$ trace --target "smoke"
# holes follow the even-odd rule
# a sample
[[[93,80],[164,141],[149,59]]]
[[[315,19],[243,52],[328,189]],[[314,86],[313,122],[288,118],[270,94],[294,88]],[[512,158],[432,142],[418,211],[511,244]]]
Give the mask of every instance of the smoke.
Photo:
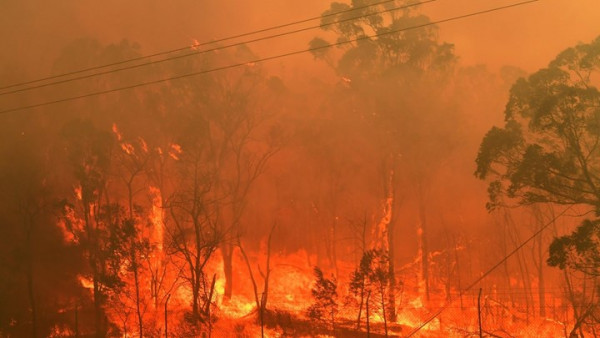
[[[598,34],[600,4],[592,0],[570,1],[548,0],[442,24],[435,31],[441,42],[451,43],[456,60],[434,61],[423,71],[374,75],[346,60],[343,68],[335,64],[343,51],[334,47],[325,58],[318,59],[309,53],[196,77],[0,116],[0,154],[8,164],[0,172],[4,181],[30,180],[43,187],[51,187],[54,200],[66,201],[77,186],[75,176],[90,169],[86,161],[76,173],[69,166],[66,146],[61,134],[64,125],[75,119],[106,135],[117,125],[124,161],[118,166],[106,165],[107,201],[126,199],[122,181],[115,178],[120,171],[132,170],[141,177],[128,182],[144,192],[130,198],[154,213],[151,224],[168,224],[168,217],[180,217],[178,240],[185,241],[193,223],[237,222],[229,246],[238,239],[249,253],[248,262],[234,249],[235,282],[247,282],[245,263],[265,280],[267,251],[279,265],[303,265],[302,271],[272,265],[276,282],[296,273],[305,285],[312,264],[345,280],[362,255],[381,235],[372,229],[394,213],[397,273],[406,273],[408,294],[422,286],[411,279],[429,258],[434,283],[457,289],[456,276],[468,279],[479,275],[535,228],[529,211],[490,215],[484,208],[487,197],[486,184],[473,178],[475,156],[484,133],[493,125],[500,123],[510,87],[516,79],[545,66],[559,51],[580,41],[589,41]],[[0,86],[172,49],[256,30],[319,15],[330,7],[330,1],[214,1],[182,0],[82,1],[0,0],[0,42]],[[336,38],[319,29],[201,56],[29,93],[0,97],[2,109],[198,71],[210,67],[306,49],[314,37]],[[435,21],[513,3],[509,1],[438,0],[418,9]],[[495,282],[510,286],[532,284],[521,265],[529,258],[506,264],[506,276],[497,273]],[[268,159],[246,193],[239,183],[249,179],[262,156]],[[216,284],[219,306],[224,300],[223,268],[212,263],[220,275]],[[233,288],[248,297],[243,313],[253,306],[248,283]],[[215,142],[240,152],[217,156]],[[9,208],[0,209],[1,219],[18,224]],[[181,208],[178,214],[159,209],[169,200]],[[45,164],[33,174],[18,168],[38,162]],[[218,251],[217,261],[221,262],[222,244],[211,242],[208,252]],[[106,136],[113,152],[121,152],[113,136]],[[144,149],[144,156],[135,159],[132,143]],[[195,184],[205,195],[181,190]],[[20,188],[11,184],[3,199]],[[451,271],[449,261],[458,265],[459,257],[465,263]],[[77,147],[84,138],[79,136],[69,141]],[[240,111],[252,117],[239,123]],[[272,228],[273,246],[265,244]],[[389,192],[389,181],[397,185],[393,195]],[[68,270],[71,277],[78,275],[77,266]],[[211,184],[219,185],[222,191],[213,192]],[[429,252],[421,257],[425,240]],[[274,285],[283,294],[286,285]],[[40,223],[52,218],[50,211]],[[40,297],[49,305],[48,294]],[[421,304],[414,296],[408,301]],[[204,175],[199,181],[192,173]],[[39,236],[32,243],[44,242]],[[286,294],[288,302],[297,300]]]

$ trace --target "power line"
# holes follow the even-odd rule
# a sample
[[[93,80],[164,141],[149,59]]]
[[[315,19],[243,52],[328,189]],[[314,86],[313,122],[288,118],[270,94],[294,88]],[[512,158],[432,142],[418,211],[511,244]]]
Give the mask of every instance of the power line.
[[[557,215],[551,220],[528,238],[507,255],[478,278],[466,287],[463,292],[468,291],[472,288],[478,284],[485,278],[493,271],[507,261],[510,257],[516,253],[532,240],[543,232],[559,218],[563,215],[575,205],[571,205],[563,210],[560,214]],[[419,331],[434,319],[438,316],[452,304],[456,299],[456,298],[449,300],[446,304],[436,311],[428,318],[417,327],[410,332],[406,337],[411,337]]]
[[[116,88],[94,92],[86,94],[59,99],[36,104],[28,105],[0,111],[0,114],[4,114],[29,109],[70,101],[131,89],[185,78],[244,66],[250,64],[260,63],[286,57],[329,48],[352,43],[360,41],[397,33],[405,31],[462,19],[479,15],[498,11],[540,1],[538,0],[529,0],[521,2],[462,15],[418,25],[371,35],[367,35],[353,39],[333,43],[311,48],[294,51],[278,55],[255,59],[253,60],[190,73],[180,75]]]
[[[106,64],[82,69],[70,72],[63,73],[34,80],[12,84],[4,87],[0,87],[0,90],[12,88],[67,76],[79,74],[86,72],[124,64],[132,62],[169,54],[190,49],[191,47],[195,48],[235,39],[279,29],[301,24],[320,19],[360,10],[397,1],[398,0],[384,0],[366,5],[347,9],[327,14],[312,17],[292,22],[269,27],[249,32],[195,44],[191,46],[187,46],[165,51],[155,53]],[[395,9],[407,8],[438,0],[431,0],[418,3],[409,4]],[[0,95],[13,93],[17,91],[10,91],[12,92],[2,93]],[[377,14],[372,12],[370,15]]]
[[[0,96],[2,96],[27,91],[70,82],[118,72],[166,62],[174,60],[198,55],[229,48],[285,36],[332,25],[355,20],[375,15],[413,7],[419,5],[437,1],[438,0],[428,0],[411,4],[398,7],[394,7],[363,15],[336,21],[320,25],[313,26],[257,38],[240,42],[198,51],[143,63],[100,72],[52,82],[13,90],[6,92],[0,93]],[[197,46],[188,47],[184,49],[196,48]]]

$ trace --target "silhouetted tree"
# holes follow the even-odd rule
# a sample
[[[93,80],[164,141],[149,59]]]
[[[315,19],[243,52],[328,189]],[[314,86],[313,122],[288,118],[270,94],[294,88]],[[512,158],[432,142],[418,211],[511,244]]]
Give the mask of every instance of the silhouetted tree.
[[[71,308],[73,301],[81,290],[76,275],[81,266],[81,252],[64,240],[54,214],[56,199],[56,183],[53,173],[49,169],[46,154],[48,146],[39,135],[21,135],[16,143],[3,138],[0,154],[9,164],[0,168],[0,240],[0,309],[0,336],[15,336],[44,337],[49,335],[53,327],[72,328],[70,318],[72,314]],[[3,137],[11,134],[7,131]]]
[[[388,289],[392,277],[389,272],[389,258],[384,250],[378,249],[372,249],[364,252],[359,265],[356,270],[352,273],[349,289],[352,296],[358,299],[359,303],[359,307],[357,321],[357,328],[360,328],[362,310],[364,305],[367,315],[370,311],[369,304],[366,300],[367,296],[379,295],[378,301],[384,323],[385,331],[387,336],[387,324],[386,307],[389,312],[392,305],[386,301],[387,292],[394,292]]]
[[[312,288],[311,293],[316,302],[308,308],[307,313],[310,318],[327,322],[330,321],[333,333],[335,336],[335,314],[336,316],[338,306],[337,301],[337,281],[335,277],[330,278],[332,279],[325,278],[321,269],[314,266],[315,283]]]
[[[421,260],[422,277],[424,281],[426,298],[429,299],[429,256],[426,206],[429,202],[430,194],[429,182],[434,172],[455,142],[451,136],[456,131],[436,115],[443,109],[448,116],[448,105],[442,105],[431,97],[442,97],[444,79],[452,68],[455,58],[452,45],[438,41],[437,28],[433,25],[407,30],[401,28],[425,25],[430,22],[428,18],[409,8],[392,10],[396,6],[400,7],[409,2],[400,1],[372,6],[364,6],[370,2],[354,1],[349,4],[333,2],[321,21],[323,29],[334,33],[338,42],[349,42],[338,46],[343,50],[340,57],[328,49],[319,49],[313,54],[330,64],[341,78],[345,88],[342,92],[340,103],[345,102],[345,116],[349,112],[364,125],[370,126],[371,132],[364,136],[373,139],[379,156],[375,161],[381,163],[380,178],[382,189],[382,216],[378,225],[379,239],[389,254],[390,291],[396,288],[395,267],[395,228],[400,201],[408,193],[399,189],[403,180],[412,188],[419,205]],[[310,42],[311,47],[323,46],[329,43],[319,37]],[[395,304],[395,292],[389,292],[389,304]],[[390,319],[396,320],[396,311],[392,307],[388,314]],[[351,20],[346,19],[365,15],[361,19]],[[438,143],[437,139],[445,139],[445,143]],[[357,6],[363,9],[349,11]]]
[[[493,127],[483,139],[477,158],[476,176],[482,179],[492,178],[489,188],[490,200],[488,207],[492,208],[506,203],[502,196],[517,199],[518,205],[542,202],[571,205],[584,204],[598,210],[600,206],[600,159],[598,146],[600,137],[600,95],[592,80],[599,72],[600,37],[589,44],[582,44],[564,51],[546,67],[528,77],[519,79],[512,87],[504,115],[506,123],[503,128]]]
[[[64,221],[68,230],[72,232],[75,240],[85,253],[90,271],[83,274],[92,281],[95,317],[95,328],[97,336],[105,336],[106,328],[104,306],[110,289],[121,287],[121,282],[119,278],[121,243],[115,231],[120,223],[119,212],[119,206],[108,202],[106,196],[106,187],[111,160],[110,156],[112,145],[112,139],[108,133],[96,129],[90,121],[74,120],[64,126],[63,134],[67,156],[73,171],[73,175],[78,185],[73,199],[65,200],[63,204]]]
[[[547,67],[536,72],[527,78],[521,78],[512,86],[504,114],[505,124],[504,128],[493,127],[486,135],[482,141],[476,161],[477,165],[476,176],[481,179],[491,179],[488,190],[490,199],[487,205],[489,209],[512,204],[523,205],[546,203],[562,205],[584,205],[598,216],[600,212],[600,95],[594,79],[600,74],[600,37],[590,43],[578,45],[561,52]],[[570,235],[556,238],[550,246],[549,264],[564,269],[569,268],[595,279],[598,259],[597,220],[586,220]],[[588,316],[593,317],[595,301],[578,311],[570,278],[566,275],[570,297],[574,307],[577,322],[573,332],[580,328]]]

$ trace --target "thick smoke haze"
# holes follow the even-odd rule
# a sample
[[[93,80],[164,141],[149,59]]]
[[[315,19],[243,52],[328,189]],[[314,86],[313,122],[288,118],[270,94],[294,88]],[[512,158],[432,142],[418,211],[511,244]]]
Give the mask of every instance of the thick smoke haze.
[[[328,1],[212,1],[181,0],[175,3],[156,0],[149,1],[135,0],[125,3],[116,0],[99,2],[90,0],[53,2],[29,0],[17,1],[3,0],[0,4],[2,19],[0,23],[0,34],[3,44],[0,55],[3,64],[24,62],[31,78],[35,78],[48,73],[48,68],[66,43],[81,37],[92,36],[105,43],[115,42],[125,38],[138,43],[143,47],[144,54],[181,47],[193,43],[194,38],[201,42],[247,32],[318,15],[328,8]],[[466,65],[486,64],[492,67],[511,65],[531,71],[544,66],[559,51],[578,42],[588,41],[596,36],[600,10],[598,2],[593,0],[568,1],[548,0],[511,10],[440,25],[440,35],[443,40],[455,44],[457,54]],[[456,15],[512,3],[508,1],[474,1],[468,0],[440,1],[422,6],[423,12],[431,16],[433,21]],[[304,46],[305,41],[292,41],[286,47]]]
[[[34,336],[201,337],[407,336],[423,328],[428,336],[441,337],[486,334],[532,337],[590,333],[598,329],[597,276],[575,263],[564,269],[547,266],[554,237],[569,234],[598,207],[588,199],[546,200],[510,201],[491,211],[486,206],[500,189],[488,179],[517,157],[505,143],[523,145],[526,138],[509,138],[531,130],[514,117],[517,107],[527,120],[526,99],[549,93],[540,89],[564,80],[586,105],[585,136],[597,141],[598,113],[596,81],[599,67],[600,1],[543,0],[367,40],[361,34],[433,22],[517,3],[509,0],[436,0],[402,11],[392,11],[341,24],[345,13],[326,18],[332,25],[176,60],[6,95],[13,87],[0,89],[0,111],[97,92],[105,94],[0,114],[0,337]],[[320,0],[252,1],[160,0],[94,1],[0,0],[0,87],[176,49],[179,55],[215,46],[203,43],[376,2],[356,0],[349,3]],[[535,159],[516,176],[540,183],[539,163],[564,163],[549,155]],[[256,63],[249,61],[358,38],[358,42]],[[217,46],[319,25],[319,19],[296,26],[221,42]],[[598,152],[592,148],[589,158],[592,182],[598,174]],[[547,71],[542,71],[562,50],[579,45]],[[221,67],[228,69],[190,77],[186,74]],[[564,268],[569,256],[554,256],[555,265]],[[512,251],[543,226],[546,231]],[[594,66],[572,66],[580,57]],[[574,205],[562,218],[563,205]],[[396,0],[395,5],[417,2]]]

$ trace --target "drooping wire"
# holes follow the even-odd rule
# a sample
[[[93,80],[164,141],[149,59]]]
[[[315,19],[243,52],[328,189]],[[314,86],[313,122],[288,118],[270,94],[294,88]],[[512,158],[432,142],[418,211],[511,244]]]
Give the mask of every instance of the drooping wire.
[[[515,7],[540,1],[541,0],[528,0],[509,5],[497,7],[448,18],[436,21],[429,22],[422,24],[371,35],[367,35],[352,39],[337,42],[320,46],[294,51],[267,57],[259,58],[252,60],[209,69],[184,74],[125,86],[65,98],[12,108],[0,111],[0,114],[4,114],[29,109],[60,103],[121,91],[185,78],[244,66],[250,64],[260,63],[286,57],[329,48],[352,43],[360,41],[398,33],[404,31],[421,28],[442,23],[453,21]]]
[[[22,82],[0,87],[0,91],[3,90],[22,86],[73,75],[120,65],[128,63],[188,50],[191,48],[196,48],[236,39],[270,31],[293,26],[317,20],[364,9],[397,1],[398,0],[385,0],[366,5],[347,9],[308,18],[292,22],[269,27],[249,32],[218,39],[195,44],[191,46],[187,46],[146,55],[119,61],[77,70],[28,81]],[[262,38],[217,48],[221,49],[239,45],[268,39],[328,25],[336,23],[334,22],[318,26]],[[429,0],[427,1],[413,3],[387,10],[386,11],[405,9],[438,0]],[[0,95],[4,95],[37,88],[45,87],[47,85],[39,85],[18,90],[14,90],[2,93]],[[93,75],[74,78],[68,81],[106,74],[111,72],[103,72]],[[367,16],[378,14],[379,13],[370,13],[370,14],[344,20],[343,21],[353,20],[363,18]],[[199,54],[193,53],[188,55],[175,57],[178,58]],[[58,81],[50,84],[63,83],[67,81]],[[161,62],[171,60],[171,57],[160,61]],[[130,68],[121,68],[117,70],[132,69]],[[213,51],[217,49],[211,49],[203,52]],[[152,62],[141,64],[144,65],[152,64]],[[140,67],[140,65],[132,67],[133,68]]]
[[[570,205],[569,207],[565,208],[562,212],[555,216],[547,223],[541,227],[528,238],[519,245],[498,262],[470,284],[462,290],[462,293],[469,291],[484,279],[492,272],[506,262],[509,258],[515,254],[527,244],[542,233],[559,218],[563,216],[567,211],[574,207],[574,205]],[[457,300],[455,298],[451,298],[440,308],[434,312],[424,321],[410,332],[406,337],[411,337],[423,328],[442,313],[444,311],[449,308],[452,303]]]

